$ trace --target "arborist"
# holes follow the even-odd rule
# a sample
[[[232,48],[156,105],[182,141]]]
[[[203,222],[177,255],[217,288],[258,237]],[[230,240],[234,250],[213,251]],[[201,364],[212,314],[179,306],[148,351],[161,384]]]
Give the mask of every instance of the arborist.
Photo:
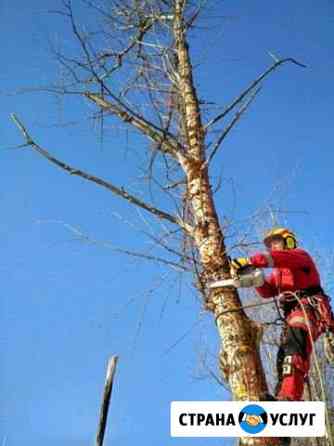
[[[334,339],[334,318],[328,298],[322,289],[318,270],[311,256],[303,249],[297,247],[297,239],[293,232],[286,228],[280,227],[271,230],[263,237],[267,252],[256,253],[248,258],[244,257],[236,258],[231,261],[231,267],[237,273],[246,267],[267,268],[273,268],[272,273],[264,278],[263,285],[256,287],[257,292],[264,298],[278,296],[285,323],[282,333],[277,358],[278,385],[276,391],[276,398],[280,400],[301,400],[303,394],[304,382],[308,375],[313,344],[323,332],[331,333],[331,339]]]

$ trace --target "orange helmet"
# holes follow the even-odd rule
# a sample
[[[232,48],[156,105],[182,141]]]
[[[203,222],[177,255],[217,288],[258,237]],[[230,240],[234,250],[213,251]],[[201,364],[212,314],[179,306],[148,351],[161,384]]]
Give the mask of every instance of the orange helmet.
[[[292,233],[289,229],[282,227],[275,227],[267,232],[264,237],[263,241],[266,246],[269,247],[270,242],[273,238],[280,237],[284,241],[285,249],[295,249],[297,246],[297,241],[296,237],[293,232]]]

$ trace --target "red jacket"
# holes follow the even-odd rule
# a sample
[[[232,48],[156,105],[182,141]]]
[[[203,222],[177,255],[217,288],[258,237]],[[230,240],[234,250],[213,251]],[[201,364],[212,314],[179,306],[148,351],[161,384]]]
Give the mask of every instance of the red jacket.
[[[286,291],[295,291],[307,288],[320,286],[320,279],[318,271],[310,255],[303,249],[297,248],[286,250],[269,250],[268,254],[264,253],[257,253],[250,257],[251,264],[259,268],[274,267],[273,271],[270,275],[266,277],[264,285],[255,289],[264,298],[272,297]]]

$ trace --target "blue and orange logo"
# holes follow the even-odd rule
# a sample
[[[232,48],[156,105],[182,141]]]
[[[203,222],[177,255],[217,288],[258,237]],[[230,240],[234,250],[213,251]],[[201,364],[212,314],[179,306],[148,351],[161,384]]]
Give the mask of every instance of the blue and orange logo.
[[[265,410],[260,406],[255,404],[251,404],[246,406],[240,411],[238,420],[241,428],[247,433],[251,434],[255,434],[259,433],[264,430],[267,424],[268,420],[268,416]]]

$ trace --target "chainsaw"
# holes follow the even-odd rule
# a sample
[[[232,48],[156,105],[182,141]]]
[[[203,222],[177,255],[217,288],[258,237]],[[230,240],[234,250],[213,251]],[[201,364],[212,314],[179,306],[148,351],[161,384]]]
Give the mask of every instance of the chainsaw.
[[[247,265],[236,273],[232,268],[231,273],[232,277],[229,279],[215,281],[210,283],[208,287],[211,289],[215,288],[228,287],[242,288],[257,287],[261,287],[264,283],[264,274],[262,270],[251,265]]]

